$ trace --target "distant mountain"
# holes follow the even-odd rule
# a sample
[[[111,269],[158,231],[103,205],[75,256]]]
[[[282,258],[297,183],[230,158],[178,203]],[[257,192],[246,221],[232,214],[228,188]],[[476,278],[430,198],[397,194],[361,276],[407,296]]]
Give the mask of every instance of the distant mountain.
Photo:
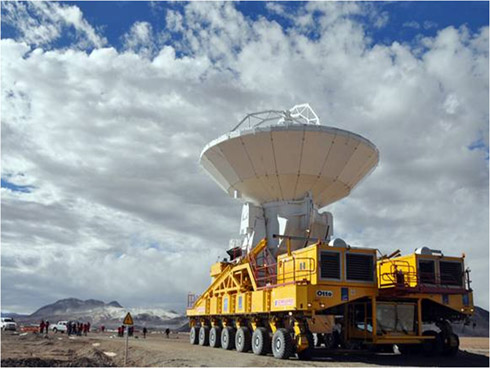
[[[92,299],[89,299],[84,301],[74,298],[69,298],[56,301],[56,302],[42,307],[29,316],[32,317],[38,317],[49,316],[64,315],[74,313],[82,312],[95,309],[107,307],[111,307],[114,305],[105,304],[104,302]],[[111,303],[117,303],[118,306],[120,304],[116,302]],[[120,305],[119,308],[123,308]]]
[[[150,328],[178,328],[188,320],[183,316],[173,311],[169,311],[159,308],[125,308],[116,301],[112,301],[108,304],[98,300],[90,299],[84,301],[76,298],[61,299],[54,303],[41,307],[29,316],[17,316],[16,320],[26,323],[37,323],[42,319],[55,323],[60,320],[75,320],[89,322],[94,326],[104,325],[109,328],[121,325],[126,313],[130,312],[134,320],[135,326],[146,326]]]
[[[119,308],[124,308],[116,301],[112,301],[107,304],[110,306],[111,306]]]
[[[27,317],[29,315],[23,314],[14,313],[8,312],[1,312],[1,317],[8,317],[16,319]]]

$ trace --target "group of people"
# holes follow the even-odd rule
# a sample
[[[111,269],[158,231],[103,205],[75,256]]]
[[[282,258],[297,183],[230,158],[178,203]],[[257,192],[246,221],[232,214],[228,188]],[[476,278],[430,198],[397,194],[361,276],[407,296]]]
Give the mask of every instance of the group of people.
[[[50,325],[49,321],[47,319],[46,321],[42,320],[41,320],[40,325],[40,331],[41,335],[43,333],[48,334],[49,325]]]
[[[87,337],[87,334],[90,330],[90,326],[91,326],[90,322],[84,323],[81,322],[69,321],[66,326],[67,328],[67,334],[69,335],[73,335],[82,336],[82,334]]]
[[[66,325],[66,332],[68,335],[87,336],[91,326],[90,322],[85,323],[73,321],[69,321]],[[48,334],[48,331],[50,324],[48,320],[41,320],[40,325],[40,333]],[[124,337],[126,326],[122,325],[117,329],[118,337]],[[134,327],[129,325],[128,330],[128,336],[133,336],[134,332]],[[147,327],[143,327],[142,331],[143,335],[143,338],[146,338],[148,331]],[[171,330],[167,328],[164,332],[167,338],[169,338],[170,331]],[[103,332],[105,331],[105,326],[100,326],[100,331]]]
[[[118,336],[123,338],[126,327],[127,326],[122,325],[119,327],[118,328]],[[129,327],[128,328],[128,336],[133,336],[134,330],[135,329],[131,326]]]
[[[117,329],[118,335],[118,337],[124,337],[126,326],[122,325]],[[133,336],[134,332],[134,328],[133,326],[129,326],[127,332],[129,337]],[[147,327],[143,327],[142,332],[143,334],[143,338],[146,338],[148,331]],[[169,338],[170,331],[171,330],[167,328],[164,332],[167,338]]]

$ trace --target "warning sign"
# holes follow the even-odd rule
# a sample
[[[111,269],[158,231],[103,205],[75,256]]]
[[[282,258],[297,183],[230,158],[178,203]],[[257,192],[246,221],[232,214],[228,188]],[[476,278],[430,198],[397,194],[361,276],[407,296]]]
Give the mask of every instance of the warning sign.
[[[123,321],[123,324],[126,325],[132,325],[134,324],[133,319],[130,313],[128,312],[125,317]]]

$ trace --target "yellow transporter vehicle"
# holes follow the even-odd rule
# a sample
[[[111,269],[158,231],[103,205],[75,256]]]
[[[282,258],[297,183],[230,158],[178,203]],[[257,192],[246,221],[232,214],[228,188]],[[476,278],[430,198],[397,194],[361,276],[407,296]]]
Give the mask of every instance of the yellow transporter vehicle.
[[[276,263],[268,264],[259,261],[266,251],[266,240],[263,240],[248,256],[236,262],[223,262],[212,265],[211,274],[214,279],[211,285],[193,304],[187,311],[191,326],[190,343],[230,349],[234,348],[242,352],[252,349],[254,353],[261,355],[272,352],[275,357],[285,359],[297,352],[300,358],[306,359],[310,356],[313,345],[313,333],[333,333],[334,314],[326,313],[329,308],[345,305],[354,300],[375,300],[377,293],[377,284],[375,267],[376,251],[372,249],[367,249],[329,246],[320,242],[279,256]]]
[[[272,352],[275,357],[286,359],[294,354],[303,359],[310,358],[315,344],[324,344],[328,349],[392,347],[396,344],[401,352],[412,352],[419,346],[428,353],[457,351],[457,340],[446,320],[460,320],[472,313],[472,298],[461,258],[443,259],[432,253],[425,258],[434,259],[434,284],[427,284],[424,274],[429,267],[419,254],[403,257],[377,257],[375,249],[351,247],[340,239],[333,239],[333,216],[319,210],[347,196],[360,181],[374,169],[379,160],[379,151],[373,143],[355,133],[322,125],[314,111],[305,103],[286,111],[270,110],[249,114],[230,132],[210,142],[201,153],[201,165],[225,192],[243,202],[239,238],[230,242],[229,259],[211,266],[212,283],[201,296],[189,298],[187,314],[190,320],[190,343],[243,351],[251,350],[260,355]],[[459,284],[451,284],[445,275],[448,271],[459,280]],[[431,323],[437,326],[426,331]],[[455,263],[448,266],[446,261]]]
[[[257,265],[266,248],[265,239],[248,256],[240,260],[216,263],[211,270],[212,284],[193,304],[187,311],[191,327],[190,340],[192,344],[208,345],[245,352],[251,350],[256,354],[263,355],[271,351],[276,358],[286,359],[296,353],[301,360],[311,358],[315,333],[318,343],[323,342],[327,348],[334,349],[342,347],[354,349],[390,346],[396,344],[402,353],[412,353],[416,352],[453,354],[458,351],[459,340],[451,330],[448,320],[461,320],[472,313],[472,293],[462,284],[467,281],[458,270],[463,270],[463,258],[443,257],[432,261],[444,270],[450,267],[451,276],[439,272],[434,274],[434,284],[415,284],[414,280],[431,277],[417,271],[410,273],[407,258],[423,265],[433,256],[421,256],[417,254],[393,259],[382,258],[376,263],[376,250],[318,243],[279,256],[276,264]],[[424,325],[435,323],[439,329],[425,329]],[[453,281],[455,277],[460,277],[460,285]],[[460,265],[447,266],[445,262],[449,262]]]

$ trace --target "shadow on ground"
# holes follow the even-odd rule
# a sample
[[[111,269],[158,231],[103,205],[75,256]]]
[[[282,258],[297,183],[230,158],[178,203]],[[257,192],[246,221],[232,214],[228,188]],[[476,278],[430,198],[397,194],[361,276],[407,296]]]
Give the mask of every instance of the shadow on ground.
[[[443,367],[464,367],[468,366],[483,367],[489,367],[489,357],[482,355],[459,350],[458,355],[450,357],[440,356],[429,357],[422,355],[379,354],[356,354],[339,354],[333,355],[320,350],[315,352],[313,361],[321,361],[335,363],[360,363],[391,366],[417,366],[432,367],[436,366]]]

